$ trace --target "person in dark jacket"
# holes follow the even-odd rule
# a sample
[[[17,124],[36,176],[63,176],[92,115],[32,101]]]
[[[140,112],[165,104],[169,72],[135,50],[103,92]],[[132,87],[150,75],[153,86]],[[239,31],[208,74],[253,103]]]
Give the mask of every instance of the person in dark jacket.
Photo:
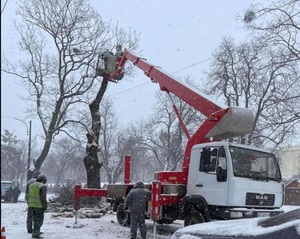
[[[29,187],[32,183],[36,182],[36,178],[42,173],[38,170],[35,170],[33,173],[32,178],[28,180],[27,185],[26,183],[25,199],[28,205],[28,195]],[[28,207],[27,215],[27,219],[26,223],[27,227],[27,231],[28,233],[32,233],[32,222],[33,218],[32,211],[30,207]]]
[[[130,211],[130,219],[131,235],[131,239],[136,239],[137,235],[137,228],[139,225],[141,236],[143,239],[146,238],[147,230],[145,222],[145,213],[147,202],[151,200],[151,191],[145,188],[144,187],[144,183],[141,181],[137,181],[134,186],[130,191],[125,200],[125,210],[129,209]]]
[[[31,208],[33,216],[33,223],[32,238],[41,238],[41,236],[40,229],[43,224],[44,220],[44,213],[47,209],[47,185],[46,187],[47,178],[44,174],[40,174],[37,178],[36,181],[29,186],[28,195],[28,207]]]
[[[7,190],[5,196],[6,194],[6,198],[8,202],[12,203],[13,201],[13,196],[14,190],[12,186],[10,186]]]
[[[18,199],[21,193],[21,191],[18,185],[16,185],[13,190],[13,203],[17,203],[18,201]]]

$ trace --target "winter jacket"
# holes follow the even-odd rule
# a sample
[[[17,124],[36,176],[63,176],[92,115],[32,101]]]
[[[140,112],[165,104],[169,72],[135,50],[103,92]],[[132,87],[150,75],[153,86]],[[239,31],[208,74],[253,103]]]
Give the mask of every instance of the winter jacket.
[[[130,191],[125,200],[125,209],[129,208],[131,214],[141,214],[145,213],[147,202],[151,200],[151,191],[145,188],[144,189],[144,185],[142,181],[138,181]]]
[[[17,185],[13,190],[13,202],[17,203],[15,202],[17,202],[19,197],[21,193],[21,191]]]
[[[28,197],[28,205],[29,207],[38,208],[43,208],[45,211],[47,208],[47,196],[46,198],[47,193],[47,189],[46,185],[41,182],[35,182],[29,186]]]
[[[32,178],[28,180],[27,184],[26,184],[25,199],[27,202],[28,200],[28,193],[29,187],[32,183],[36,182],[37,177],[42,173],[38,170],[35,170],[33,173]]]
[[[12,186],[10,186],[7,190],[5,195],[6,195],[7,200],[10,202],[14,201],[13,200],[13,196],[14,190]]]

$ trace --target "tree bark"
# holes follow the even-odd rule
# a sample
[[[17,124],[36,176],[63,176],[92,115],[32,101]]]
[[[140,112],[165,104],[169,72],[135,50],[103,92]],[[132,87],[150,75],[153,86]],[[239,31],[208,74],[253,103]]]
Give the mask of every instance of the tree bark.
[[[93,101],[89,106],[90,111],[92,120],[91,130],[86,134],[87,140],[86,150],[86,154],[84,158],[84,164],[86,169],[87,177],[87,188],[100,188],[100,169],[103,164],[98,161],[99,141],[99,137],[101,125],[100,116],[100,103],[103,98],[105,92],[107,88],[108,82],[108,78],[104,77],[103,78],[101,85],[96,97]]]

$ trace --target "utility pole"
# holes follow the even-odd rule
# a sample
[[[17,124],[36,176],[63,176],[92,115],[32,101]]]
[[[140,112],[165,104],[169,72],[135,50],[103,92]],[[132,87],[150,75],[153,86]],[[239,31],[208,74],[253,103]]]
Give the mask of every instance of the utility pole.
[[[27,135],[29,135],[28,148],[28,155],[27,170],[27,182],[30,179],[29,172],[31,157],[31,128],[32,122],[30,119],[29,124],[29,128],[25,121],[22,120],[17,118],[13,118],[15,119],[19,121],[20,121],[25,124],[27,131]]]
[[[31,156],[31,125],[32,123],[30,119],[29,124],[29,130],[28,134],[29,136],[28,151],[28,158],[27,173],[27,182],[30,178],[29,173],[30,164]]]

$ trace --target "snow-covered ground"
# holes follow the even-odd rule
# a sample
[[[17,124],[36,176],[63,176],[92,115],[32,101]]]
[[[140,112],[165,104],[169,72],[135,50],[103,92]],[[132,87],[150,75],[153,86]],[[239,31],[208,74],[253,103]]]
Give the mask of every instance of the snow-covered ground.
[[[55,217],[51,216],[55,213],[45,213],[44,223],[41,229],[42,232],[44,232],[43,237],[46,239],[97,239],[101,238],[106,239],[118,239],[116,238],[125,239],[130,238],[130,228],[121,226],[117,221],[115,212],[111,212],[99,218],[77,219],[77,224],[75,224],[75,217],[71,218]],[[5,226],[6,235],[6,239],[30,239],[32,235],[27,233],[26,222],[27,210],[27,204],[20,201],[24,200],[24,193],[22,193],[18,203],[7,203],[1,202],[1,228]],[[183,227],[183,223],[181,220],[170,225],[156,225],[156,239],[165,239],[170,238],[173,233],[178,229]],[[148,238],[153,238],[153,222],[147,219],[148,234]]]
[[[62,239],[66,238],[71,239],[97,239],[101,238],[106,239],[114,239],[118,238],[123,239],[130,238],[130,228],[120,226],[116,219],[116,213],[111,212],[100,218],[78,219],[75,225],[75,217],[73,218],[53,217],[53,213],[45,213],[45,219],[42,228],[44,239]],[[5,227],[6,233],[6,239],[30,239],[32,234],[27,234],[26,223],[26,217],[27,213],[26,210],[27,206],[25,202],[11,203],[7,203],[1,202],[1,227]],[[178,221],[169,225],[156,225],[156,237],[153,236],[154,223],[151,221],[147,221],[148,233],[148,238],[169,239],[176,230],[183,227],[183,221]],[[284,211],[289,211],[300,207],[290,206],[283,206]],[[22,193],[19,200],[24,200],[24,194]]]

